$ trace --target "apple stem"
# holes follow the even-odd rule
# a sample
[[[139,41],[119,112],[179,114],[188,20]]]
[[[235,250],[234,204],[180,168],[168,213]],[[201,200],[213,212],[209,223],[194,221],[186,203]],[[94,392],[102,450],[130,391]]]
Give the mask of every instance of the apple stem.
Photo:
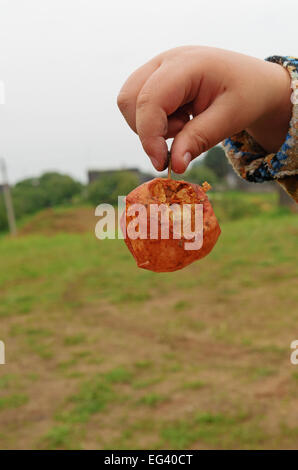
[[[171,179],[171,165],[172,167],[171,162],[171,154],[172,153],[168,152],[168,179]]]

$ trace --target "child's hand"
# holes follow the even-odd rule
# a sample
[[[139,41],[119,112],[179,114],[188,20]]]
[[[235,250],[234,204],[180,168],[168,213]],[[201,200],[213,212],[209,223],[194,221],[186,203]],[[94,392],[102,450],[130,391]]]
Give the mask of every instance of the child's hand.
[[[279,65],[234,52],[208,47],[188,46],[169,50],[154,58],[132,74],[122,88],[118,97],[118,105],[130,127],[138,134],[145,150],[157,170],[163,170],[167,164],[167,150],[166,139],[175,137],[171,149],[173,170],[178,173],[184,172],[190,160],[237,132],[245,129],[269,152],[277,151],[286,135],[291,114],[290,89],[290,77],[287,71]]]

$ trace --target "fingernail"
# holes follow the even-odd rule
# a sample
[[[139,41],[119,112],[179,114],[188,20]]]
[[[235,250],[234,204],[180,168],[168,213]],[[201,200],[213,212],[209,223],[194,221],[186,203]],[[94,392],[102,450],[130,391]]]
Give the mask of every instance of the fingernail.
[[[190,152],[186,152],[183,157],[183,160],[185,165],[185,169],[187,168],[192,158],[192,156]]]

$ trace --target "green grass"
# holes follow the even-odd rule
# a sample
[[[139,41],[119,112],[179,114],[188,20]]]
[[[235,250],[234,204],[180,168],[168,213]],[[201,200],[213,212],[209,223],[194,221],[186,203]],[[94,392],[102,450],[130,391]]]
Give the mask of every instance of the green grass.
[[[141,370],[144,369],[148,369],[152,368],[153,364],[153,362],[149,360],[143,360],[141,361],[137,361],[135,364],[136,367]]]
[[[106,383],[101,377],[94,377],[93,381],[89,380],[82,384],[78,393],[71,396],[68,400],[71,406],[69,411],[62,412],[58,417],[59,420],[69,423],[84,423],[88,421],[92,415],[104,411],[108,403],[112,402],[115,396],[111,386]]]
[[[65,337],[64,340],[64,345],[67,346],[76,346],[76,345],[84,343],[86,340],[86,339],[85,335],[81,334],[76,334],[74,335]]]
[[[13,395],[3,396],[5,397],[0,397],[0,411],[4,409],[16,408],[20,407],[28,402],[29,398],[27,395],[23,394],[11,394]]]
[[[257,380],[260,379],[274,375],[277,372],[275,368],[269,367],[256,367],[252,372],[252,378]]]
[[[189,301],[185,300],[181,300],[177,302],[173,305],[174,310],[179,311],[187,310],[191,305],[191,303]]]
[[[161,441],[159,446],[163,448],[169,448],[165,446],[169,446],[175,449],[184,449],[196,443],[200,446],[200,443],[209,444],[214,448],[218,446],[220,449],[225,441],[228,448],[234,440],[241,442],[242,448],[247,449],[257,447],[267,436],[262,432],[257,424],[253,427],[245,425],[245,415],[233,415],[217,414],[206,412],[204,413],[197,413],[192,419],[175,421],[170,425],[168,424],[161,428],[160,435]]]
[[[11,374],[11,373],[9,374],[5,374],[1,377],[0,378],[0,390],[9,388],[12,386],[16,386],[16,385],[18,382],[18,378],[15,374]]]
[[[293,379],[298,381],[298,371],[294,371],[292,374]]]
[[[0,368],[0,422],[9,424],[0,426],[0,434],[6,434],[3,447],[56,449],[87,448],[202,448],[296,448],[297,432],[291,417],[296,405],[298,374],[290,363],[290,343],[294,338],[298,320],[297,305],[298,254],[297,249],[298,219],[296,215],[275,211],[272,196],[247,195],[243,215],[234,200],[239,196],[235,194],[223,196],[218,212],[224,211],[223,200],[230,198],[232,215],[222,213],[222,234],[214,250],[208,257],[178,272],[158,274],[138,269],[122,240],[97,241],[92,234],[61,234],[49,237],[38,235],[0,240],[0,333],[6,345],[7,364]],[[246,216],[251,204],[260,207],[251,217]],[[245,404],[245,412],[237,412]]]
[[[205,387],[205,383],[203,381],[199,380],[194,380],[196,381],[186,382],[182,385],[182,388],[188,390],[186,389],[193,390],[197,390],[202,388]]]
[[[221,281],[223,276],[238,277],[240,282],[233,285],[233,289],[242,288],[243,279],[251,279],[255,284],[261,275],[262,280],[270,274],[270,282],[278,282],[280,277],[268,270],[269,266],[264,265],[264,261],[270,261],[272,266],[278,265],[290,269],[286,274],[289,278],[298,272],[292,261],[297,238],[289,236],[292,230],[297,230],[297,219],[292,216],[284,216],[279,219],[244,219],[237,223],[233,222],[225,225],[223,234],[212,256],[212,265],[210,270],[201,270],[200,266],[207,265],[198,263],[184,272],[183,276],[178,272],[170,274],[157,274],[144,270],[137,270],[122,241],[108,240],[100,242],[88,235],[59,235],[50,238],[35,236],[11,240],[2,240],[0,244],[1,263],[6,267],[0,273],[0,283],[3,289],[0,315],[12,316],[29,314],[37,309],[48,311],[54,307],[69,310],[80,308],[81,302],[96,301],[99,297],[116,304],[146,302],[151,298],[153,292],[164,292],[172,287],[189,289],[198,282],[194,277],[191,282],[187,273],[200,271],[200,282],[205,285]],[[189,304],[179,300],[174,309],[188,308]],[[72,288],[71,298],[66,302],[68,288]],[[254,243],[254,232],[258,239],[258,243]],[[283,237],[288,238],[288,243],[283,242]],[[253,274],[258,267],[257,277]],[[121,258],[124,253],[125,259]]]
[[[58,450],[56,449],[73,450],[74,448],[79,449],[74,442],[73,437],[74,432],[70,425],[56,425],[51,428],[41,440],[40,444],[43,449],[50,450]]]
[[[286,208],[281,208],[277,206],[278,193],[251,193],[234,190],[222,192],[212,192],[207,194],[211,201],[217,216],[220,222],[232,220],[237,220],[245,218],[260,216],[265,217],[278,217],[281,215],[288,214],[289,210]]]
[[[78,392],[67,399],[68,409],[58,414],[58,419],[64,422],[79,423],[84,423],[88,421],[92,415],[103,412],[110,403],[125,398],[123,394],[117,393],[115,386],[118,384],[125,384],[130,382],[132,378],[132,374],[122,367],[118,367],[109,371],[104,374],[96,374],[93,378],[82,383]]]
[[[132,379],[132,373],[124,368],[122,367],[118,367],[108,372],[104,375],[105,380],[109,383],[130,383]]]
[[[132,386],[136,389],[141,389],[150,387],[163,381],[163,377],[162,376],[158,376],[158,377],[153,376],[153,377],[142,379],[137,380],[132,383]]]
[[[58,369],[60,369],[62,371],[68,370],[70,368],[77,365],[78,364],[78,360],[73,358],[58,363],[57,365]]]
[[[138,402],[138,404],[139,404],[154,408],[155,407],[164,402],[168,400],[168,397],[165,396],[160,394],[155,393],[151,393],[141,397]]]

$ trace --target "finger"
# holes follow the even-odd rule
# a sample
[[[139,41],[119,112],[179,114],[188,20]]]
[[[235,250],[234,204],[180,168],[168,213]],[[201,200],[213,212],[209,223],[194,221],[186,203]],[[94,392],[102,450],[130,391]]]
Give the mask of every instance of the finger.
[[[165,140],[168,133],[168,115],[172,114],[182,105],[188,100],[190,85],[185,82],[185,74],[178,70],[176,66],[166,64],[160,66],[149,78],[141,89],[136,102],[136,128],[144,149],[151,159],[153,164],[157,170],[161,170],[165,168],[167,153],[167,146]]]
[[[237,114],[236,105],[231,100],[227,93],[217,97],[211,105],[203,112],[187,123],[183,128],[176,136],[173,142],[171,150],[172,162],[172,168],[175,173],[183,173],[186,169],[190,161],[202,153],[208,150],[229,136],[241,130],[242,123],[237,119]]]
[[[190,117],[190,115],[186,112],[182,110],[178,110],[170,116],[168,118],[168,130],[165,139],[172,138],[176,136],[183,128],[185,124],[189,121]]]
[[[140,91],[152,73],[154,73],[160,65],[160,61],[155,58],[149,62],[139,68],[133,73],[130,76],[126,81],[122,87],[118,95],[117,100],[117,104],[120,110],[128,124],[135,133],[136,131],[136,101]]]

